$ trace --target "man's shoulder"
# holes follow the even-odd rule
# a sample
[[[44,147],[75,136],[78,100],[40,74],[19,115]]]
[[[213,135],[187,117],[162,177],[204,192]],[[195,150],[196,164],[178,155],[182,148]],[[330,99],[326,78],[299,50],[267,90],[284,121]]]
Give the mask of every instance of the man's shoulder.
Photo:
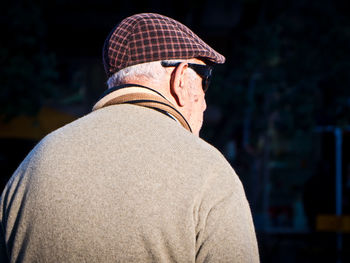
[[[199,137],[195,136],[191,134],[189,136],[187,133],[187,136],[184,136],[182,142],[185,145],[187,145],[189,151],[191,151],[194,155],[193,156],[194,160],[196,156],[197,158],[202,159],[206,159],[211,160],[207,163],[210,165],[222,165],[226,166],[226,165],[230,166],[230,165],[226,159],[220,151],[214,146],[203,139]]]
[[[169,172],[174,165],[174,173],[183,172],[186,176],[199,177],[234,175],[234,171],[220,151],[202,139],[192,134],[171,118],[153,110],[131,105],[119,105],[105,108],[89,114],[51,133],[41,140],[28,157],[38,164],[62,169],[62,164],[66,167],[92,162],[96,159],[98,164],[119,163],[127,161],[144,168],[150,165],[164,169]]]

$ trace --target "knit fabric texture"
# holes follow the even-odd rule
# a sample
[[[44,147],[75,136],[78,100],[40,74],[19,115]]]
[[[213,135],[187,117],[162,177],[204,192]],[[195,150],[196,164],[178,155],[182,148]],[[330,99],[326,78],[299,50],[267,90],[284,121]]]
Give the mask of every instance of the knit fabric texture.
[[[255,233],[249,206],[240,180],[223,156],[214,148],[182,127],[179,123],[157,111],[139,106],[124,104],[111,106],[97,110],[61,128],[45,137],[30,153],[15,172],[3,192],[0,202],[0,262],[259,262],[259,257]]]

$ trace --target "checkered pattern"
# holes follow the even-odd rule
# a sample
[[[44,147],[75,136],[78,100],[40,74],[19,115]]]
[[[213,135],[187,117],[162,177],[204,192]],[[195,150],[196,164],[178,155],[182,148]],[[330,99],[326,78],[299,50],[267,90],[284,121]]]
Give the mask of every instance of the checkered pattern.
[[[158,14],[148,13],[144,13],[131,16],[125,19],[112,30],[105,42],[103,50],[103,61],[106,73],[110,76],[121,69],[137,64],[154,61],[172,59],[203,58],[215,63],[224,63],[225,58],[209,46],[188,28],[182,24],[175,20]]]

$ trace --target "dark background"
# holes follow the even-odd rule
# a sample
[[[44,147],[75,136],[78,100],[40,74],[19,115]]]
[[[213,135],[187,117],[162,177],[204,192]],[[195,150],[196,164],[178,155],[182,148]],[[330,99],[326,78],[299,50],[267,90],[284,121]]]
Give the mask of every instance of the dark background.
[[[215,0],[189,1],[131,0],[67,1],[20,0],[2,4],[0,21],[1,25],[0,60],[0,144],[1,190],[19,164],[37,142],[49,132],[88,113],[99,96],[106,88],[101,56],[104,39],[115,25],[127,16],[142,12],[154,12],[169,16],[185,24],[209,44],[226,57],[227,63],[216,67],[212,84],[207,94],[208,107],[201,136],[216,147],[225,155],[237,172],[244,185],[251,206],[257,233],[262,262],[335,262],[337,258],[345,262],[349,259],[349,233],[342,233],[342,251],[337,251],[337,234],[331,231],[324,232],[317,228],[316,220],[320,214],[335,214],[335,143],[334,128],[340,129],[342,136],[342,166],[343,214],[350,214],[350,125],[350,73],[350,2],[346,0],[320,0],[316,1],[288,0]]]

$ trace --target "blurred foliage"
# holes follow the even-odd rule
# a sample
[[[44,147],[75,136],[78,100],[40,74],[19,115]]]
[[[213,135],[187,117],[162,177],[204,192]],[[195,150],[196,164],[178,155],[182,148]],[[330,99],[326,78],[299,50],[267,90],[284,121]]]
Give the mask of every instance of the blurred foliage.
[[[58,74],[55,68],[55,55],[45,50],[45,24],[42,18],[40,5],[40,1],[30,0],[24,1],[9,1],[2,5],[1,14],[1,23],[4,29],[0,49],[0,63],[1,67],[0,76],[0,85],[1,89],[0,100],[0,114],[5,116],[8,119],[21,114],[35,115],[45,101],[56,96],[58,92],[53,84],[57,78]]]
[[[302,190],[300,186],[308,177],[307,171],[313,170],[313,156],[315,135],[314,127],[327,125],[340,126],[350,125],[350,76],[348,69],[350,58],[350,19],[338,1],[322,0],[316,1],[245,1],[246,5],[242,9],[246,16],[255,11],[254,17],[249,17],[249,25],[241,24],[239,28],[232,31],[232,52],[228,57],[226,68],[217,70],[218,76],[214,78],[208,99],[208,105],[213,104],[222,109],[222,117],[220,123],[211,129],[207,127],[206,133],[207,139],[224,149],[226,143],[232,140],[236,140],[239,153],[233,164],[243,182],[247,188],[247,194],[254,211],[268,211],[269,196],[285,185],[291,193],[297,194],[295,189]],[[291,201],[296,197],[291,195]]]
[[[284,6],[277,2],[265,2],[257,7],[259,10],[256,23],[249,27],[235,32],[235,37],[238,41],[232,49],[232,56],[235,60],[220,77],[214,80],[209,99],[211,103],[218,105],[222,108],[224,117],[221,131],[211,135],[223,137],[227,140],[238,129],[243,129],[250,134],[249,143],[257,143],[261,133],[265,133],[270,130],[276,130],[280,136],[290,137],[301,132],[309,132],[317,125],[350,125],[350,96],[348,67],[350,60],[350,21],[348,16],[344,15],[332,1],[325,0],[315,1],[299,1],[286,1]],[[275,11],[280,8],[279,12]]]

